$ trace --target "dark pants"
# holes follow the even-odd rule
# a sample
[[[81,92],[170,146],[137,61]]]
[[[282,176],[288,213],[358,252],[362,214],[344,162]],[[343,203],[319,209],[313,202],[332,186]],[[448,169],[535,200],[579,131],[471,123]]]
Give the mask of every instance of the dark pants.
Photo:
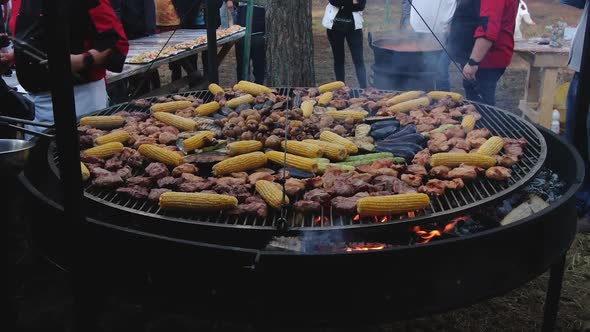
[[[494,106],[496,101],[495,96],[497,83],[506,70],[505,68],[495,68],[491,69],[487,68],[480,68],[476,74],[476,82],[463,81],[463,83],[467,99],[478,102]],[[481,97],[477,95],[478,89]]]
[[[252,34],[251,39],[250,58],[252,65],[252,73],[254,77],[254,82],[260,84],[264,84],[265,76],[266,57],[265,48],[265,38],[264,34]],[[241,38],[235,45],[235,50],[237,65],[237,75],[238,81],[243,80],[249,80],[249,78],[243,78],[243,60],[244,42]]]
[[[363,32],[361,28],[353,31],[347,32],[336,31],[328,29],[327,32],[328,39],[332,49],[334,61],[334,69],[336,80],[345,82],[345,56],[344,41],[347,41],[355,68],[358,81],[361,88],[367,88],[366,72],[363,55]]]

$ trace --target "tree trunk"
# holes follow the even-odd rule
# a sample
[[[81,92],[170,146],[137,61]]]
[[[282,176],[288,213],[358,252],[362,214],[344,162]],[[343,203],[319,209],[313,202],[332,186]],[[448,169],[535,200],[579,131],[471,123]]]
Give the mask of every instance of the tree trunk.
[[[269,0],[267,4],[266,17],[266,50],[267,72],[267,85],[276,87],[285,86],[315,86],[314,54],[311,11],[312,5],[312,0]]]

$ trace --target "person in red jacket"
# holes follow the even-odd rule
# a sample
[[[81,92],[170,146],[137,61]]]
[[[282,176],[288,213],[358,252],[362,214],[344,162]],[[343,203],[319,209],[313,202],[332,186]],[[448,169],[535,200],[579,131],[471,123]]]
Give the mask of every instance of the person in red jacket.
[[[491,105],[495,105],[495,94],[497,83],[511,62],[514,46],[514,35],[515,23],[518,10],[519,0],[460,0],[452,23],[450,41],[455,44],[454,52],[458,61],[464,65],[463,72],[468,81],[464,82],[465,91],[468,99],[485,103]],[[464,34],[470,34],[473,30],[472,38]]]
[[[69,7],[70,33],[69,37],[71,66],[74,79],[74,92],[77,116],[93,112],[108,106],[108,98],[105,79],[106,71],[121,72],[129,48],[129,44],[123,28],[108,0],[78,0],[72,2]],[[50,75],[47,66],[27,53],[16,47],[14,54],[17,76],[20,84],[29,92],[29,96],[35,104],[36,110],[35,122],[53,123],[53,110],[50,91]],[[13,2],[11,27],[17,42],[26,42],[42,52],[47,53],[47,47],[52,37],[46,35],[42,21],[43,13],[42,6],[43,0],[20,0]],[[43,128],[30,128],[40,130]]]

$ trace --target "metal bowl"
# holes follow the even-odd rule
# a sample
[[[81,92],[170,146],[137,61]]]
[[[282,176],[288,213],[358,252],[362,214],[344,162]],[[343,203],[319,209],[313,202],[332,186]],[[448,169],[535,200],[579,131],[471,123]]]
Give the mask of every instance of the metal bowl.
[[[25,166],[29,156],[30,149],[35,146],[35,142],[15,139],[0,139],[0,170],[4,175],[9,174],[18,174],[23,168]]]

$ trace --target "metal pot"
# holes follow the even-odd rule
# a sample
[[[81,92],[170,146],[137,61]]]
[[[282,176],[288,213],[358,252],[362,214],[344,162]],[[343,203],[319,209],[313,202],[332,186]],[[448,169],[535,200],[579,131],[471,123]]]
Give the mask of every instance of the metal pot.
[[[23,169],[27,162],[29,157],[30,149],[34,147],[36,143],[34,141],[30,141],[15,139],[0,139],[0,171],[4,175],[11,175],[18,174]]]
[[[380,72],[391,74],[403,72],[404,73],[410,72],[414,73],[419,72],[437,72],[439,60],[443,53],[442,49],[433,38],[424,34],[412,33],[408,33],[392,37],[375,39],[369,32],[369,44],[373,51],[375,62],[374,67],[378,68]]]

